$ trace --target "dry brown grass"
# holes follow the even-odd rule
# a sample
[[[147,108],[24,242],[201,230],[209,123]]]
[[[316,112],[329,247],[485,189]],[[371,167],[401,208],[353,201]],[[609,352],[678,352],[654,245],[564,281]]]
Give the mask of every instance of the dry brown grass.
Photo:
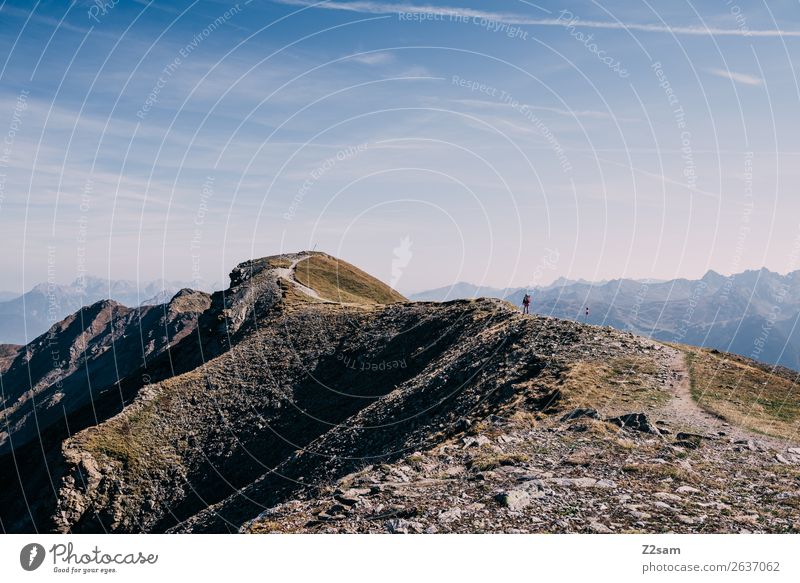
[[[280,279],[278,283],[281,289],[284,302],[287,307],[296,307],[299,305],[306,305],[312,303],[322,303],[322,301],[307,295],[305,293],[298,291],[297,287],[286,280]]]
[[[289,259],[277,256],[268,258],[268,263],[270,268],[290,268],[293,262]]]
[[[653,359],[647,356],[627,356],[612,359],[608,361],[579,361],[570,367],[560,388],[567,408],[582,407],[592,407],[607,415],[622,414],[637,410],[645,410],[662,405],[667,402],[669,395],[662,389],[662,385],[657,377],[658,365]]]
[[[270,520],[257,520],[252,523],[248,532],[251,534],[293,534],[299,531],[292,525],[291,525],[286,522]]]
[[[525,454],[517,453],[508,454],[491,451],[481,451],[468,463],[470,469],[477,471],[488,471],[502,466],[517,465],[528,461],[529,457]]]
[[[767,435],[796,440],[800,438],[800,388],[797,384],[797,377],[787,371],[773,372],[744,358],[709,350],[689,347],[681,347],[687,355],[690,373],[692,397],[701,407],[733,424]]]
[[[513,413],[509,419],[512,428],[523,429],[525,430],[539,426],[539,420],[536,414],[523,410],[518,410]]]
[[[181,399],[180,393],[189,382],[198,383],[202,377],[194,371],[159,383],[158,394],[152,399],[131,405],[126,414],[114,417],[90,431],[78,435],[84,449],[94,455],[103,455],[116,461],[134,472],[141,472],[147,469],[161,468],[177,463],[177,450],[169,444],[180,446],[177,440],[171,442],[169,437],[165,434],[162,412],[173,407],[175,399]]]
[[[100,426],[98,430],[87,434],[84,446],[85,450],[92,453],[104,455],[121,463],[124,467],[139,472],[148,462],[153,460],[151,443],[148,438],[149,432],[144,428],[152,422],[152,410],[147,407],[125,418],[121,418]]]
[[[357,268],[347,263],[325,255],[318,254],[298,263],[295,269],[295,277],[298,282],[316,291],[321,297],[333,301],[345,303],[368,304],[384,304],[408,301],[403,296],[385,284]]]

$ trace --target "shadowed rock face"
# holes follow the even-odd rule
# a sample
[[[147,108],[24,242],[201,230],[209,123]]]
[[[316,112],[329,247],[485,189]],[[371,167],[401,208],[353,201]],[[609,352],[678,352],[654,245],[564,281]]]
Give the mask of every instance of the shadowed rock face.
[[[17,349],[3,373],[3,429],[0,433],[0,454],[7,453],[14,447],[21,447],[47,430],[50,426],[96,399],[120,380],[162,355],[172,343],[178,343],[196,329],[198,316],[210,307],[210,298],[206,293],[182,290],[168,304],[131,309],[107,299],[84,308],[57,324],[26,347]]]
[[[130,309],[108,299],[84,308],[60,322],[27,346],[15,348],[1,373],[3,404],[0,436],[0,517],[6,530],[32,530],[34,524],[46,529],[47,517],[55,500],[54,473],[59,471],[61,442],[69,434],[98,423],[117,413],[132,399],[139,387],[150,379],[172,375],[174,367],[170,361],[170,347],[187,343],[197,344],[197,328],[200,316],[209,309],[211,299],[206,293],[182,289],[168,304]]]
[[[349,465],[366,456],[392,456],[406,448],[406,440],[424,440],[432,433],[444,433],[467,410],[502,387],[489,371],[506,365],[506,343],[522,345],[525,328],[482,334],[495,318],[508,318],[509,312],[490,301],[431,307],[404,305],[365,311],[318,305],[279,317],[229,352],[187,375],[153,386],[122,414],[99,428],[99,432],[86,432],[65,443],[65,453],[74,472],[67,475],[60,508],[62,530],[163,530],[232,495],[277,467],[282,468],[269,489],[289,487],[303,476],[312,483]],[[520,370],[502,381],[528,379],[540,366],[535,359],[522,361]],[[85,467],[97,468],[96,478],[82,484]],[[303,473],[307,458],[317,463]],[[297,460],[298,467],[286,466],[287,460]]]
[[[70,435],[101,424],[130,405],[144,386],[190,372],[242,342],[257,330],[263,319],[274,317],[292,304],[301,304],[311,298],[293,297],[288,303],[283,299],[292,284],[277,276],[277,270],[283,263],[299,259],[299,254],[243,262],[232,271],[230,289],[210,295],[190,290],[181,290],[168,304],[131,309],[107,299],[82,309],[55,325],[46,333],[27,346],[3,345],[0,355],[0,370],[3,393],[3,423],[0,427],[0,516],[4,530],[50,529],[65,457],[62,453],[62,442]]]
[[[441,303],[376,303],[375,298],[399,298],[382,283],[324,254],[301,253],[246,261],[232,272],[230,289],[208,296],[187,290],[153,311],[131,310],[109,302],[87,308],[56,326],[53,336],[66,351],[80,341],[84,360],[73,365],[75,379],[82,366],[94,374],[92,388],[75,380],[59,403],[71,403],[65,417],[71,431],[55,421],[35,440],[0,459],[0,516],[5,531],[110,532],[217,532],[269,530],[269,510],[293,505],[295,530],[312,529],[343,512],[340,501],[317,516],[314,505],[334,485],[361,471],[374,482],[381,471],[389,486],[412,474],[403,460],[439,456],[437,472],[417,479],[447,483],[462,470],[447,447],[470,448],[462,490],[521,512],[538,494],[483,491],[466,483],[492,480],[489,469],[534,463],[538,446],[522,447],[534,434],[532,427],[563,424],[616,441],[615,432],[630,434],[629,440],[669,440],[670,431],[663,425],[649,433],[612,421],[635,414],[641,428],[675,418],[667,415],[676,350],[626,333],[543,317],[525,317],[503,301],[486,299]],[[170,331],[149,344],[136,343],[138,363],[115,363],[113,355],[135,330],[139,336],[160,326]],[[331,281],[348,272],[358,279],[346,283],[350,300],[365,297],[365,302],[335,303],[329,289],[310,295],[308,284]],[[45,349],[46,344],[5,350],[14,361],[2,381],[31,354]],[[369,531],[385,513],[380,508],[348,526],[348,532]],[[386,516],[391,531],[408,531],[411,508]],[[44,400],[58,393],[43,363],[37,392]],[[535,439],[568,447],[557,429],[542,429]],[[309,257],[325,258],[310,268],[300,284],[295,275]],[[568,477],[557,484],[606,484],[607,480]],[[515,430],[501,436],[497,419],[505,419]],[[573,467],[588,467],[592,456],[577,456]],[[353,506],[360,494],[335,494]],[[614,445],[598,438],[598,447],[610,452]],[[569,415],[570,411],[593,411],[591,415]]]

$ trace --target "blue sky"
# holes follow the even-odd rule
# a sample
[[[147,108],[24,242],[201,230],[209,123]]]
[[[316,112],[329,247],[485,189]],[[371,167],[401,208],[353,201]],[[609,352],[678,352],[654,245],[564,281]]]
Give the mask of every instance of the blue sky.
[[[49,277],[67,282],[83,271],[112,278],[222,281],[235,264],[250,257],[315,247],[344,258],[409,292],[463,280],[498,286],[547,283],[559,276],[589,279],[699,277],[708,269],[728,273],[764,266],[782,273],[800,268],[800,138],[798,134],[800,19],[799,2],[571,2],[568,9],[554,2],[398,2],[346,1],[156,2],[120,0],[113,2],[3,2],[0,7],[0,214],[2,289],[22,290]]]

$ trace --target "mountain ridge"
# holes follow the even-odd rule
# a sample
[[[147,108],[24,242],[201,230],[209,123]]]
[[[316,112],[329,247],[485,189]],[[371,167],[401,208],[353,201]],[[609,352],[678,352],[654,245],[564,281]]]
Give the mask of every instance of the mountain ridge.
[[[800,371],[800,326],[796,325],[800,315],[800,271],[793,271],[784,275],[762,268],[725,276],[709,269],[701,279],[693,280],[682,278],[664,281],[620,279],[594,283],[560,279],[549,285],[534,288],[531,309],[536,313],[628,330],[668,342],[678,342],[721,350],[756,359],[768,364],[785,366]],[[465,283],[448,295],[450,287],[410,295],[411,300],[471,297],[479,288]],[[519,305],[526,289],[506,290],[497,296]],[[584,312],[589,307],[589,318]]]
[[[444,302],[410,302],[361,270],[322,252],[301,252],[245,261],[232,269],[229,289],[211,294],[182,289],[166,305],[132,309],[107,301],[77,312],[54,328],[53,338],[68,347],[81,340],[76,359],[98,378],[96,394],[77,384],[59,402],[64,413],[39,430],[37,440],[15,444],[12,453],[0,457],[0,525],[12,532],[368,532],[510,532],[521,528],[559,532],[633,529],[656,533],[666,525],[677,531],[736,531],[743,526],[725,507],[747,513],[762,503],[762,530],[781,533],[796,528],[789,510],[794,464],[800,463],[800,449],[793,449],[800,404],[786,399],[795,383],[791,374],[706,350],[668,345],[627,332],[543,316],[524,316],[509,302],[490,298]],[[702,496],[737,500],[720,506],[696,506],[687,498],[682,514],[618,501],[625,497],[645,500],[665,488],[656,459],[680,479],[680,489],[700,481],[680,464],[693,464],[735,490],[725,495],[709,481]],[[165,331],[152,346],[137,343],[129,366],[103,378],[116,343],[155,329]],[[14,362],[0,377],[3,387],[36,359],[36,345],[4,348]],[[729,474],[745,458],[748,478],[759,484],[758,499]],[[43,365],[39,395],[57,392]],[[565,463],[577,450],[604,463]],[[587,511],[581,520],[573,520],[566,507],[578,504]],[[21,405],[4,403],[4,418],[16,418]],[[726,383],[742,384],[736,402],[730,400]],[[426,504],[414,503],[412,491],[427,492]],[[610,524],[600,507],[618,507]],[[749,371],[745,385],[736,380],[740,368]],[[459,517],[444,514],[455,507],[465,507]],[[704,372],[710,368],[724,375],[718,380]],[[30,388],[16,383],[18,395]]]

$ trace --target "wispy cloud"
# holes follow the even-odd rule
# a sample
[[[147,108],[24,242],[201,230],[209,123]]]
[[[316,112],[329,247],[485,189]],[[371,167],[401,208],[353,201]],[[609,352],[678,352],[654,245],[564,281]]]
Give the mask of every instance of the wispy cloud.
[[[32,11],[12,6],[4,6],[2,8],[2,15],[28,20],[32,22],[83,34],[87,34],[91,31],[91,27],[83,27],[74,25],[64,20]]]
[[[362,53],[353,55],[349,59],[356,62],[368,65],[381,65],[390,63],[394,61],[394,58],[392,54],[385,52],[372,52],[368,53]]]
[[[576,110],[526,104],[524,107],[531,110],[543,111],[557,114],[561,116],[572,118],[587,118],[592,119],[615,120],[621,122],[637,122],[642,120],[636,118],[620,117],[610,112],[594,110]],[[509,110],[514,108],[511,104],[506,103],[472,99],[457,99],[451,101],[463,105],[476,107]]]
[[[559,13],[559,17],[536,18],[513,13],[481,11],[467,8],[364,1],[343,2],[335,1],[314,2],[307,0],[273,0],[277,3],[286,5],[311,7],[334,10],[373,14],[393,14],[408,13],[431,14],[454,17],[477,18],[517,25],[542,26],[556,26],[563,27],[573,23],[576,27],[590,28],[628,30],[653,33],[663,33],[679,35],[716,36],[778,37],[783,36],[800,37],[800,31],[773,29],[759,30],[732,28],[721,28],[702,26],[672,26],[661,24],[633,23],[576,19],[567,11]]]
[[[764,84],[764,80],[759,77],[747,74],[734,72],[724,69],[713,69],[709,72],[719,77],[726,78],[740,84],[752,86],[759,86]]]

